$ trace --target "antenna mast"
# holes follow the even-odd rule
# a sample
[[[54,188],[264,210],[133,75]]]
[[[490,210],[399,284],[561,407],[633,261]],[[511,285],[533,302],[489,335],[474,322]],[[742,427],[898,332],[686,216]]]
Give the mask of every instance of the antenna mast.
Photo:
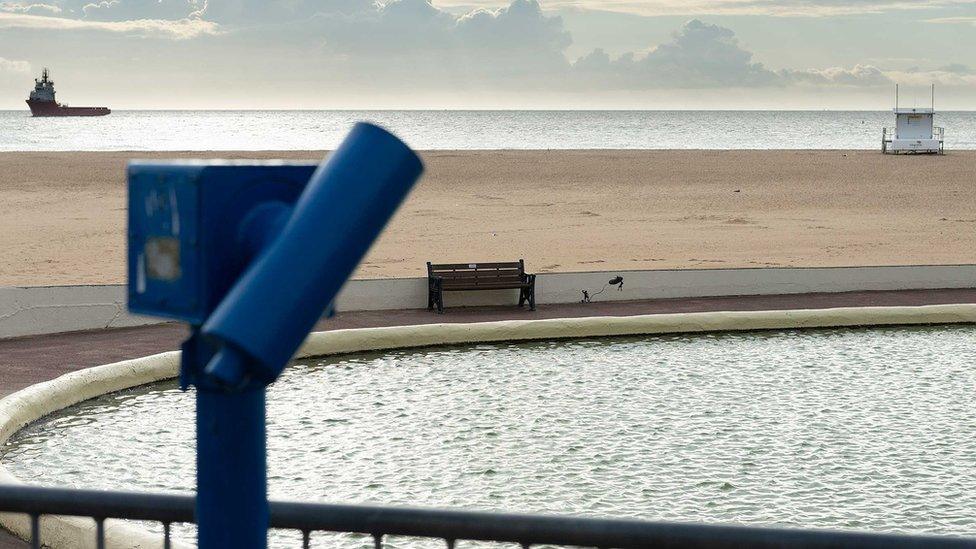
[[[895,108],[896,112],[898,110],[899,96],[899,86],[896,82],[895,91]]]

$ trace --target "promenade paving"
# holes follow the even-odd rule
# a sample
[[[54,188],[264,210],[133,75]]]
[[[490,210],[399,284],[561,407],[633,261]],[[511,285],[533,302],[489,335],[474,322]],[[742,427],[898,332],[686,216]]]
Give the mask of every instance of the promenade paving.
[[[945,289],[941,290],[914,290],[693,298],[541,305],[533,312],[513,306],[502,306],[448,309],[441,315],[422,310],[372,311],[338,313],[334,318],[320,322],[315,329],[326,330],[438,323],[459,323],[522,319],[571,318],[594,316],[623,316],[688,312],[762,310],[811,309],[857,306],[912,306],[937,304],[976,303],[976,289]],[[30,385],[52,379],[66,373],[89,367],[177,349],[188,332],[184,326],[172,323],[140,327],[44,335],[0,340],[0,398]],[[0,549],[21,549],[27,545],[0,530]]]

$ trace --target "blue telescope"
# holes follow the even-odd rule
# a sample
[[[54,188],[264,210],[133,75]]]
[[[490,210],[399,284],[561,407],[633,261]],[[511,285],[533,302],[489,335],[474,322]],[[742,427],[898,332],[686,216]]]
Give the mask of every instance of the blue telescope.
[[[266,548],[268,524],[265,413],[265,389],[274,381],[337,294],[424,170],[419,157],[397,138],[377,126],[360,123],[323,165],[223,162],[134,163],[129,166],[129,310],[173,318],[189,322],[192,334],[183,346],[180,385],[197,387],[197,504],[198,540],[200,548]]]

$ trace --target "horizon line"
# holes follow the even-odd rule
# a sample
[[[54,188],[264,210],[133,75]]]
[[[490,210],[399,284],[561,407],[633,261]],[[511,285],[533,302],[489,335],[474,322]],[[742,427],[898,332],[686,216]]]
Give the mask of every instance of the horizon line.
[[[874,109],[852,108],[816,108],[687,108],[560,108],[556,107],[544,108],[380,108],[119,108],[111,107],[112,113],[123,112],[565,112],[861,112],[866,113],[893,112],[894,108]],[[976,112],[976,108],[971,109],[956,109],[936,110],[936,114],[961,112],[966,113]],[[30,113],[29,109],[13,108],[0,108],[1,113]]]

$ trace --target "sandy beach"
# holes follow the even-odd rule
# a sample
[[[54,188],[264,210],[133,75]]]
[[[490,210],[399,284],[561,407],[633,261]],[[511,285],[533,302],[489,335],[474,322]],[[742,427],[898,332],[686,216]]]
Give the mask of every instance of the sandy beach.
[[[427,174],[361,267],[358,278],[422,276],[426,260],[445,262],[524,259],[533,272],[785,266],[826,266],[973,263],[976,256],[976,151],[953,152],[943,157],[891,157],[872,151],[438,151],[423,153]],[[134,158],[274,158],[319,160],[324,153],[309,151],[286,152],[138,153],[122,152],[0,153],[0,286],[124,283],[125,162]]]

